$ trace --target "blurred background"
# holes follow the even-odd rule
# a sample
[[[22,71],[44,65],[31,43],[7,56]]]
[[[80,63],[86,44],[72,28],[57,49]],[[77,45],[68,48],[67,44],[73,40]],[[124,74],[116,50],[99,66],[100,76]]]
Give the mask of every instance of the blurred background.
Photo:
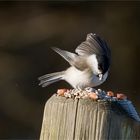
[[[71,88],[68,84],[62,81],[44,88],[39,87],[37,78],[45,74],[66,69],[70,65],[57,54],[50,49],[53,45],[73,52],[79,44],[86,39],[86,35],[91,32],[96,33],[107,41],[112,51],[112,62],[110,70],[110,74],[106,82],[98,88],[106,90],[111,90],[117,93],[125,93],[133,102],[136,107],[138,112],[140,112],[140,98],[139,93],[140,87],[139,82],[140,62],[139,64],[140,44],[140,2],[69,2],[20,2],[17,1],[13,2],[0,2],[0,139],[38,139],[40,134],[44,105],[48,98],[59,88]]]

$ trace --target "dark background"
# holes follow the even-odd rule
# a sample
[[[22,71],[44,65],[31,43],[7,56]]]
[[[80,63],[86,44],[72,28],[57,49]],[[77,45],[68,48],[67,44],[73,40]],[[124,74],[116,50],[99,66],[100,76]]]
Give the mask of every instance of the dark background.
[[[43,114],[44,105],[48,98],[59,88],[71,88],[66,82],[58,82],[46,88],[42,88],[38,86],[37,78],[42,75],[48,73],[63,70],[68,66],[67,62],[49,48],[56,46],[66,50],[73,51],[81,42],[85,40],[87,33],[96,33],[107,41],[112,51],[112,61],[109,78],[107,80],[102,86],[98,87],[107,90],[111,90],[117,93],[118,92],[125,93],[133,102],[136,107],[138,112],[140,112],[139,81],[139,75],[140,69],[139,65],[140,43],[140,2],[62,2],[32,2],[0,2],[0,139],[37,139],[39,138]]]

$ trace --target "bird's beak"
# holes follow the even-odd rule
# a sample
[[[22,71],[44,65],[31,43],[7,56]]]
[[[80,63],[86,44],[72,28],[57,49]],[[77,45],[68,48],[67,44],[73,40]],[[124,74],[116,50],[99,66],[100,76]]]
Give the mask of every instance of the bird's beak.
[[[102,80],[103,78],[103,74],[99,74],[99,80]]]

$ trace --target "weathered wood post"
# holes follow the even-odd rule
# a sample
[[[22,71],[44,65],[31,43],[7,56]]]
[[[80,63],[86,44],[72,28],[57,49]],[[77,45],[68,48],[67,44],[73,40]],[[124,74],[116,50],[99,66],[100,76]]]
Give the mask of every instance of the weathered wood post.
[[[41,133],[40,138],[40,140],[140,140],[140,123],[126,116],[125,112],[121,109],[119,107],[115,102],[102,101],[98,101],[98,102],[88,98],[84,99],[75,99],[58,96],[55,94],[48,100],[45,106]]]

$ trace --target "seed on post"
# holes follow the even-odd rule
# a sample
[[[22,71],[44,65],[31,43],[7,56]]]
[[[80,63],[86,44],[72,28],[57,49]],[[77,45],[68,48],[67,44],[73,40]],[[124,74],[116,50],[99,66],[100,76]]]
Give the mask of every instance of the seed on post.
[[[64,93],[67,92],[68,89],[59,89],[58,88],[57,93],[59,96],[64,96]]]
[[[111,91],[108,91],[107,94],[108,96],[113,97],[114,95],[115,94]]]
[[[91,94],[90,92],[88,96],[90,96],[88,97],[94,100],[97,100],[98,98],[97,94],[92,92]]]
[[[126,95],[121,93],[117,93],[117,99],[123,100],[128,98],[127,97]]]

